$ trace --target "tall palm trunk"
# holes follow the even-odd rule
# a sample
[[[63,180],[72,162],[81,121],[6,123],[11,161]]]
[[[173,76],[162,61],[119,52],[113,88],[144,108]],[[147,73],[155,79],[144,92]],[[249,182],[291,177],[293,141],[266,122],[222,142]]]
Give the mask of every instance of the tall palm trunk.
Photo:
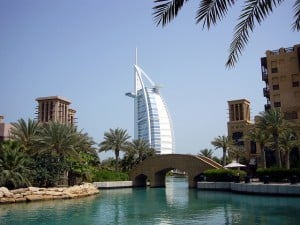
[[[290,155],[288,151],[287,150],[285,159],[286,161],[285,160],[286,169],[290,169]]]
[[[116,158],[115,170],[118,171],[119,159],[119,154],[120,150],[119,149],[115,149],[115,160]]]
[[[227,165],[226,164],[226,150],[228,149],[224,148],[223,149],[223,166]]]
[[[276,135],[273,134],[274,138],[275,149],[276,159],[276,163],[279,168],[282,168],[281,156],[279,146],[278,135],[274,134]]]
[[[260,146],[261,151],[261,155],[262,167],[265,168],[266,168],[266,160],[264,146],[263,144],[261,145]]]

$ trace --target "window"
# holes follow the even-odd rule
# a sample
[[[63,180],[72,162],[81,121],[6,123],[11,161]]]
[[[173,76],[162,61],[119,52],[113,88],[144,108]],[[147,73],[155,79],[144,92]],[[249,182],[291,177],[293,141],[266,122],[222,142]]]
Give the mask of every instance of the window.
[[[230,117],[231,121],[234,121],[234,105],[232,105],[234,104],[230,105]]]
[[[251,141],[250,144],[250,153],[252,154],[256,154],[257,151],[256,146],[256,142]]]
[[[239,118],[238,115],[239,117],[238,110],[238,104],[235,104],[235,120],[238,121],[239,119]]]
[[[279,90],[279,81],[278,77],[273,77],[272,80],[272,86],[273,90]]]
[[[281,107],[281,101],[280,96],[281,95],[277,94],[273,96],[274,100],[273,101],[274,103],[274,107]]]
[[[240,120],[241,120],[245,119],[243,117],[243,108],[242,104],[239,104],[239,106],[240,112],[239,110],[240,116]]]
[[[274,102],[274,107],[281,107],[281,102]]]
[[[299,81],[293,81],[292,83],[292,87],[299,87],[300,85],[299,86]]]
[[[292,74],[292,87],[299,87],[300,85],[300,74]]]
[[[232,140],[236,143],[234,144],[243,145],[242,136],[243,138],[243,132],[233,132],[232,135]]]
[[[279,84],[274,84],[273,86],[273,90],[279,90]]]
[[[271,72],[273,73],[277,73],[278,72],[277,61],[271,61]]]
[[[285,112],[284,114],[284,118],[287,120],[298,119],[298,116],[296,111],[291,111],[293,112]]]

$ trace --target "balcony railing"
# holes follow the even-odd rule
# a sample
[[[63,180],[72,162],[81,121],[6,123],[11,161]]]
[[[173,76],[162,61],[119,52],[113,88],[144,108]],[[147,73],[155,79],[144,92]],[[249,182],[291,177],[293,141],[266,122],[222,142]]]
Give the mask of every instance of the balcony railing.
[[[270,93],[269,88],[265,87],[264,89],[263,87],[263,93],[264,97],[268,98],[269,100],[270,96]]]
[[[268,75],[266,71],[262,71],[262,81],[268,82]]]
[[[267,111],[271,109],[271,105],[270,104],[266,104],[264,105],[265,111]]]

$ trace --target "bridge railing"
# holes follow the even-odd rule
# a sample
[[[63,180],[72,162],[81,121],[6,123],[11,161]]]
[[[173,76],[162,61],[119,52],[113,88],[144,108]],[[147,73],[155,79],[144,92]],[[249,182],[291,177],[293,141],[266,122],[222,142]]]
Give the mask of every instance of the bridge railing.
[[[211,159],[207,157],[201,156],[196,156],[207,163],[212,165],[213,166],[218,169],[221,168],[223,168],[223,166]]]

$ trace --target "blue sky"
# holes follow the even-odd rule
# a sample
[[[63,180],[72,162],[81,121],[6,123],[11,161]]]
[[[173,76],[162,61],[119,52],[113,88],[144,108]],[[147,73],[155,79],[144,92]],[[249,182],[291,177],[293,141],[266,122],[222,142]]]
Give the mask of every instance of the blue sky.
[[[227,135],[228,108],[227,100],[246,98],[251,102],[251,118],[262,111],[266,101],[262,93],[264,84],[261,80],[260,58],[264,56],[266,51],[294,45],[300,43],[299,33],[291,31],[292,17],[292,1],[286,1],[251,34],[249,43],[235,68],[229,70],[224,67],[235,24],[241,8],[237,5],[231,10],[226,18],[209,31],[203,30],[201,25],[196,25],[194,19],[199,1],[191,1],[185,5],[176,19],[164,29],[155,25],[152,14],[153,1],[132,0],[128,1],[74,0],[0,0],[0,115],[5,115],[5,122],[14,122],[21,118],[35,118],[36,97],[59,95],[72,101],[72,108],[77,109],[78,127],[90,135],[98,143],[103,140],[103,134],[110,128],[120,128],[127,129],[129,134],[133,137],[133,100],[123,94],[133,90],[133,65],[135,61],[135,48],[138,47],[138,63],[154,82],[162,86],[161,92],[167,104],[172,117],[175,133],[177,153],[197,154],[203,148],[213,148],[210,143],[217,135]],[[100,157],[105,158],[108,154],[101,153]],[[216,155],[220,155],[220,151],[216,151]]]

